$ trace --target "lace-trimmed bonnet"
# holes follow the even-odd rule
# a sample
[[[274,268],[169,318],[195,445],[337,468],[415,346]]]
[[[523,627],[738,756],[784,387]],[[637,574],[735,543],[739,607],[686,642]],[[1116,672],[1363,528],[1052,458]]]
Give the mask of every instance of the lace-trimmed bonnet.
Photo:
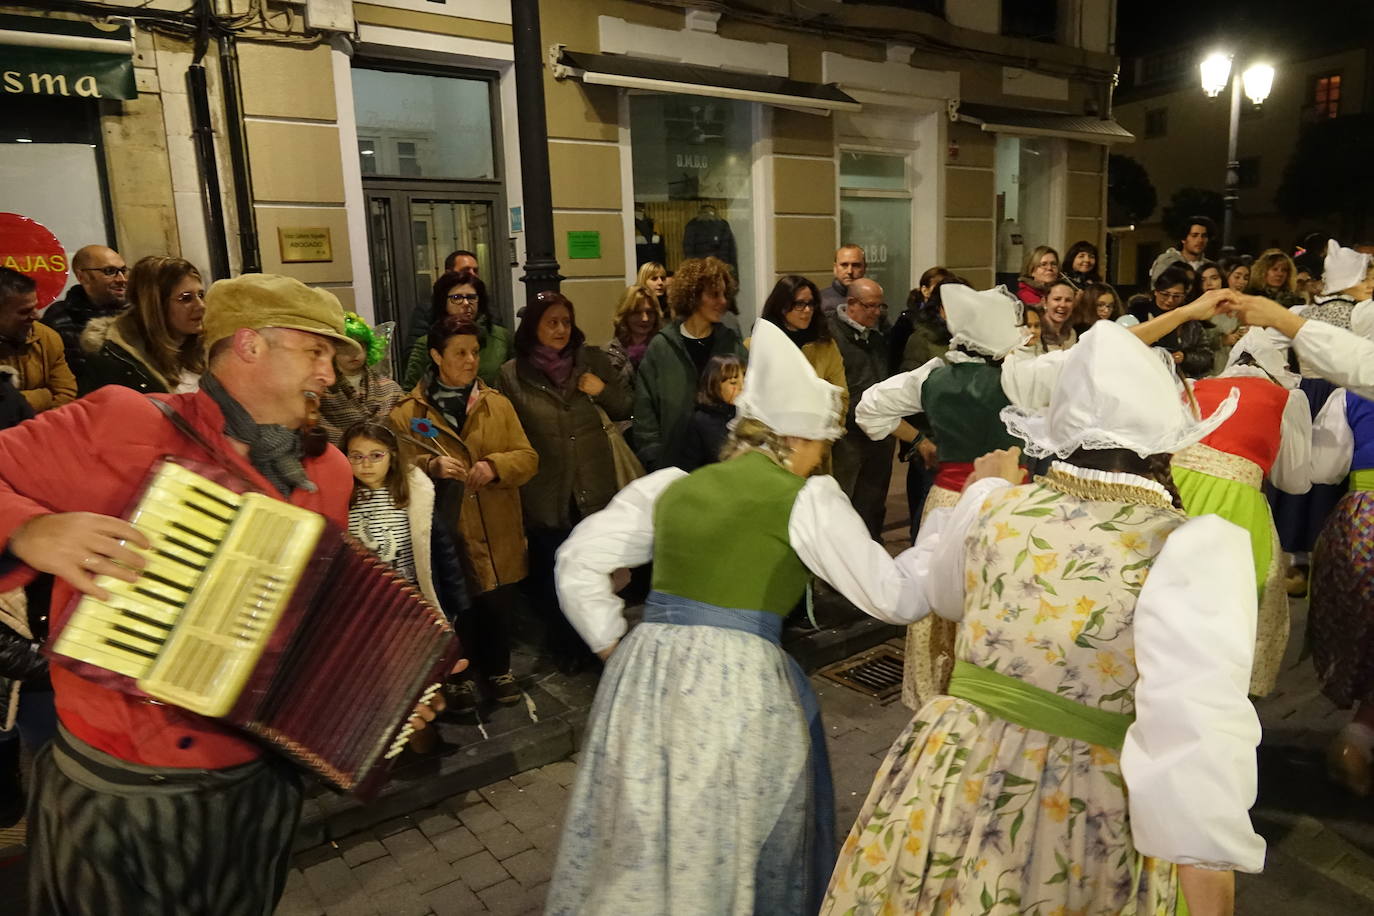
[[[1211,433],[1235,411],[1240,392],[1235,388],[1207,419],[1198,420],[1182,396],[1177,379],[1157,353],[1122,326],[1104,321],[1095,323],[1068,353],[1046,410],[1006,407],[1000,413],[1009,431],[1026,442],[1025,452],[1032,457],[1055,455],[1064,459],[1078,449],[1127,448],[1144,458],[1153,454],[1170,454],[1195,443]]]
[[[1025,341],[1028,335],[1026,329],[1017,325],[1021,316],[1020,302],[1002,285],[982,292],[960,284],[942,284],[939,290],[940,298],[945,311],[946,323],[951,333],[951,348],[963,347],[996,359],[1002,358]]]
[[[778,435],[817,440],[832,441],[842,436],[842,393],[839,388],[821,379],[798,347],[771,321],[761,318],[755,324],[750,345],[749,360],[743,388],[735,403],[738,417],[759,420]]]
[[[1252,327],[1233,347],[1228,357],[1226,370],[1232,369],[1243,355],[1248,354],[1259,368],[1263,370],[1279,384],[1288,389],[1297,388],[1301,377],[1288,369],[1286,338],[1269,329]]]
[[[1367,276],[1371,258],[1370,254],[1343,247],[1335,239],[1329,240],[1324,260],[1323,271],[1324,293],[1336,293],[1348,289],[1362,282]]]

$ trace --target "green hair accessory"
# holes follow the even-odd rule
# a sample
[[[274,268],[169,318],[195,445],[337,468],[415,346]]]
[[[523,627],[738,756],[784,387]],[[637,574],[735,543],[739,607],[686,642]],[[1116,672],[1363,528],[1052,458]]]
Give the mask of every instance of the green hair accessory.
[[[344,322],[345,334],[360,345],[366,354],[366,365],[372,366],[378,363],[386,353],[387,345],[387,339],[377,334],[358,314],[351,312],[346,312]]]

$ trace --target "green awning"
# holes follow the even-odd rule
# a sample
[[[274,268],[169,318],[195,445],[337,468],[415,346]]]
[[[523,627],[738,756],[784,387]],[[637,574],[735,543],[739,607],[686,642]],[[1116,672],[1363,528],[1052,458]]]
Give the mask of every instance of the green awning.
[[[34,95],[50,97],[105,99],[131,99],[137,96],[132,56],[134,52],[131,25],[127,22],[105,25],[82,21],[3,15],[0,19],[0,95]]]

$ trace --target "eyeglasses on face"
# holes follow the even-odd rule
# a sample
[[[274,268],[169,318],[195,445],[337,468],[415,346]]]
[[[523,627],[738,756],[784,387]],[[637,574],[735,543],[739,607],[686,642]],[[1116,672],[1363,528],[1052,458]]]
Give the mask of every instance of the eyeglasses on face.
[[[479,296],[475,293],[451,293],[447,295],[447,300],[451,302],[466,302],[475,303],[479,301]]]
[[[100,273],[107,277],[126,276],[129,270],[128,266],[108,266],[97,268],[76,268],[80,270]]]
[[[355,465],[366,464],[373,464],[378,463],[389,457],[389,452],[375,451],[367,454],[355,453],[350,452],[347,457],[350,463]]]
[[[1160,300],[1178,302],[1184,300],[1186,294],[1179,292],[1172,292],[1156,291],[1155,294]]]
[[[815,308],[815,302],[812,300],[795,300],[791,305],[791,309],[796,310],[801,310],[803,309],[810,310]]]

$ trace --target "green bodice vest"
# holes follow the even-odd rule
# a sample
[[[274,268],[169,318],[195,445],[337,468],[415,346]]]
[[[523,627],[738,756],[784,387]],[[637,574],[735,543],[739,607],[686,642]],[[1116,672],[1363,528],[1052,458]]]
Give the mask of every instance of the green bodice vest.
[[[656,502],[653,586],[656,590],[722,607],[764,611],[786,615],[803,596],[810,574],[789,543],[788,524],[795,500],[806,482],[756,452],[706,466],[668,486]]]
[[[1002,388],[1000,366],[983,363],[949,363],[933,371],[921,387],[921,398],[938,450],[938,459],[942,462],[969,463],[987,452],[1020,444],[1019,440],[1009,433],[1000,417],[1000,410],[1010,404]]]

